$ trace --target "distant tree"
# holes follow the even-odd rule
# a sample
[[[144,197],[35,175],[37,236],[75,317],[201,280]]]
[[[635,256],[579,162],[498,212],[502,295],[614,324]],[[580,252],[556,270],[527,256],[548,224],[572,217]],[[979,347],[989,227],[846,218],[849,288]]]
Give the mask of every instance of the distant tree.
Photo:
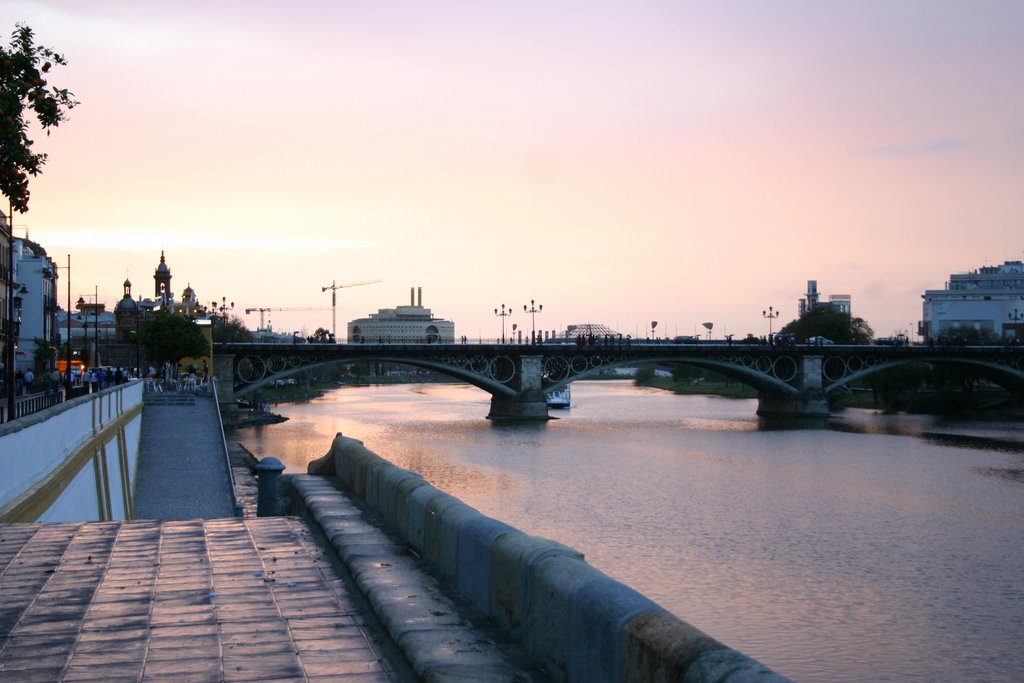
[[[212,328],[212,338],[214,342],[221,343],[246,343],[252,341],[252,335],[241,318],[237,316],[232,316],[224,321],[215,323]]]
[[[194,319],[159,310],[152,319],[143,325],[139,338],[146,350],[147,355],[150,359],[161,363],[168,362],[176,367],[183,357],[197,357],[207,355],[210,350],[206,340]]]
[[[634,382],[636,386],[643,386],[655,377],[655,365],[643,365],[638,367],[634,376]]]
[[[792,321],[783,327],[780,332],[792,334],[800,341],[816,336],[824,337],[836,343],[843,344],[867,344],[872,342],[874,335],[872,328],[862,319],[827,307],[818,307],[812,309],[796,320]]]
[[[327,329],[320,327],[311,335],[306,339],[311,343],[329,343],[333,341],[332,334]]]
[[[67,111],[78,104],[68,90],[48,86],[45,77],[54,64],[66,65],[66,58],[50,49],[35,45],[32,30],[26,25],[16,24],[9,47],[0,46],[0,190],[8,199],[13,210],[22,213],[27,211],[30,197],[28,177],[38,175],[47,158],[46,154],[32,152],[33,141],[27,136],[30,119],[34,117],[47,133],[66,119]]]
[[[684,382],[690,383],[694,379],[703,375],[705,370],[686,364],[680,363],[672,366],[672,380],[677,383]]]

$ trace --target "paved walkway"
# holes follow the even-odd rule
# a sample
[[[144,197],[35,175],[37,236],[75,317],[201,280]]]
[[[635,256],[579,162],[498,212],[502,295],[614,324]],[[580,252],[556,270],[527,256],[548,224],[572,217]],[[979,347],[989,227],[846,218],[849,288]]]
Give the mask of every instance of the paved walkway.
[[[0,525],[0,681],[153,681],[197,682],[218,681],[345,681],[353,683],[397,680],[367,635],[366,623],[310,537],[307,527],[295,518]]]
[[[212,398],[174,396],[148,400],[144,408],[133,521],[0,525],[0,681],[190,682],[245,681],[341,681],[349,683],[418,680],[437,682],[513,683],[543,679],[513,663],[488,636],[472,627],[434,579],[409,557],[406,548],[375,526],[347,496],[320,478],[303,476],[301,488],[320,513],[317,532],[301,517],[235,518],[223,442]],[[239,504],[252,515],[254,486],[246,465],[249,455],[237,445],[232,452]]]
[[[140,452],[136,477],[135,519],[179,520],[200,518],[209,519],[234,516],[223,438],[214,401],[211,397],[185,393],[164,392],[156,395],[147,394],[142,419]]]

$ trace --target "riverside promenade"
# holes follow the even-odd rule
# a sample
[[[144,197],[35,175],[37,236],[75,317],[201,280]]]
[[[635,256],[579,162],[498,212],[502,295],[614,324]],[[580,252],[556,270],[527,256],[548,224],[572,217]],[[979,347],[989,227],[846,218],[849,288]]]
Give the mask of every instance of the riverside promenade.
[[[588,564],[580,553],[556,542],[528,535],[475,510],[340,434],[308,474],[287,475],[274,490],[279,516],[253,517],[255,493],[251,455],[225,442],[213,397],[146,394],[142,413],[134,508],[148,519],[0,525],[0,681],[281,681],[412,681],[478,683],[749,681],[772,683],[788,680],[696,629]]]
[[[136,520],[0,525],[0,681],[180,681],[200,683],[223,681],[515,681],[544,680],[521,670],[482,634],[458,618],[419,617],[423,651],[410,660],[388,635],[342,565],[318,540],[318,532],[300,517],[235,517],[225,446],[215,403],[208,397],[155,397],[144,406],[136,492]],[[245,467],[239,467],[238,509],[252,512],[253,486]]]

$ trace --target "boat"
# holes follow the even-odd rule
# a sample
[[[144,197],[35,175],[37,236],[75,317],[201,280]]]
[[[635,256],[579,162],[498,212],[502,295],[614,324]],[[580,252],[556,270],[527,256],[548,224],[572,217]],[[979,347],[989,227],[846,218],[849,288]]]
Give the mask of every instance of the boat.
[[[549,408],[569,408],[571,401],[571,393],[569,385],[546,393],[546,403]]]

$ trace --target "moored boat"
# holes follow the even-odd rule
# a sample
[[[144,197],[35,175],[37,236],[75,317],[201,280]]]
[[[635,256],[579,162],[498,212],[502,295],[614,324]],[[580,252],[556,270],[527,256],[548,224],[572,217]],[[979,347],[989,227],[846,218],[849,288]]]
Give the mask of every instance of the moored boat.
[[[569,408],[571,401],[571,393],[569,385],[546,393],[546,403],[549,408]]]

